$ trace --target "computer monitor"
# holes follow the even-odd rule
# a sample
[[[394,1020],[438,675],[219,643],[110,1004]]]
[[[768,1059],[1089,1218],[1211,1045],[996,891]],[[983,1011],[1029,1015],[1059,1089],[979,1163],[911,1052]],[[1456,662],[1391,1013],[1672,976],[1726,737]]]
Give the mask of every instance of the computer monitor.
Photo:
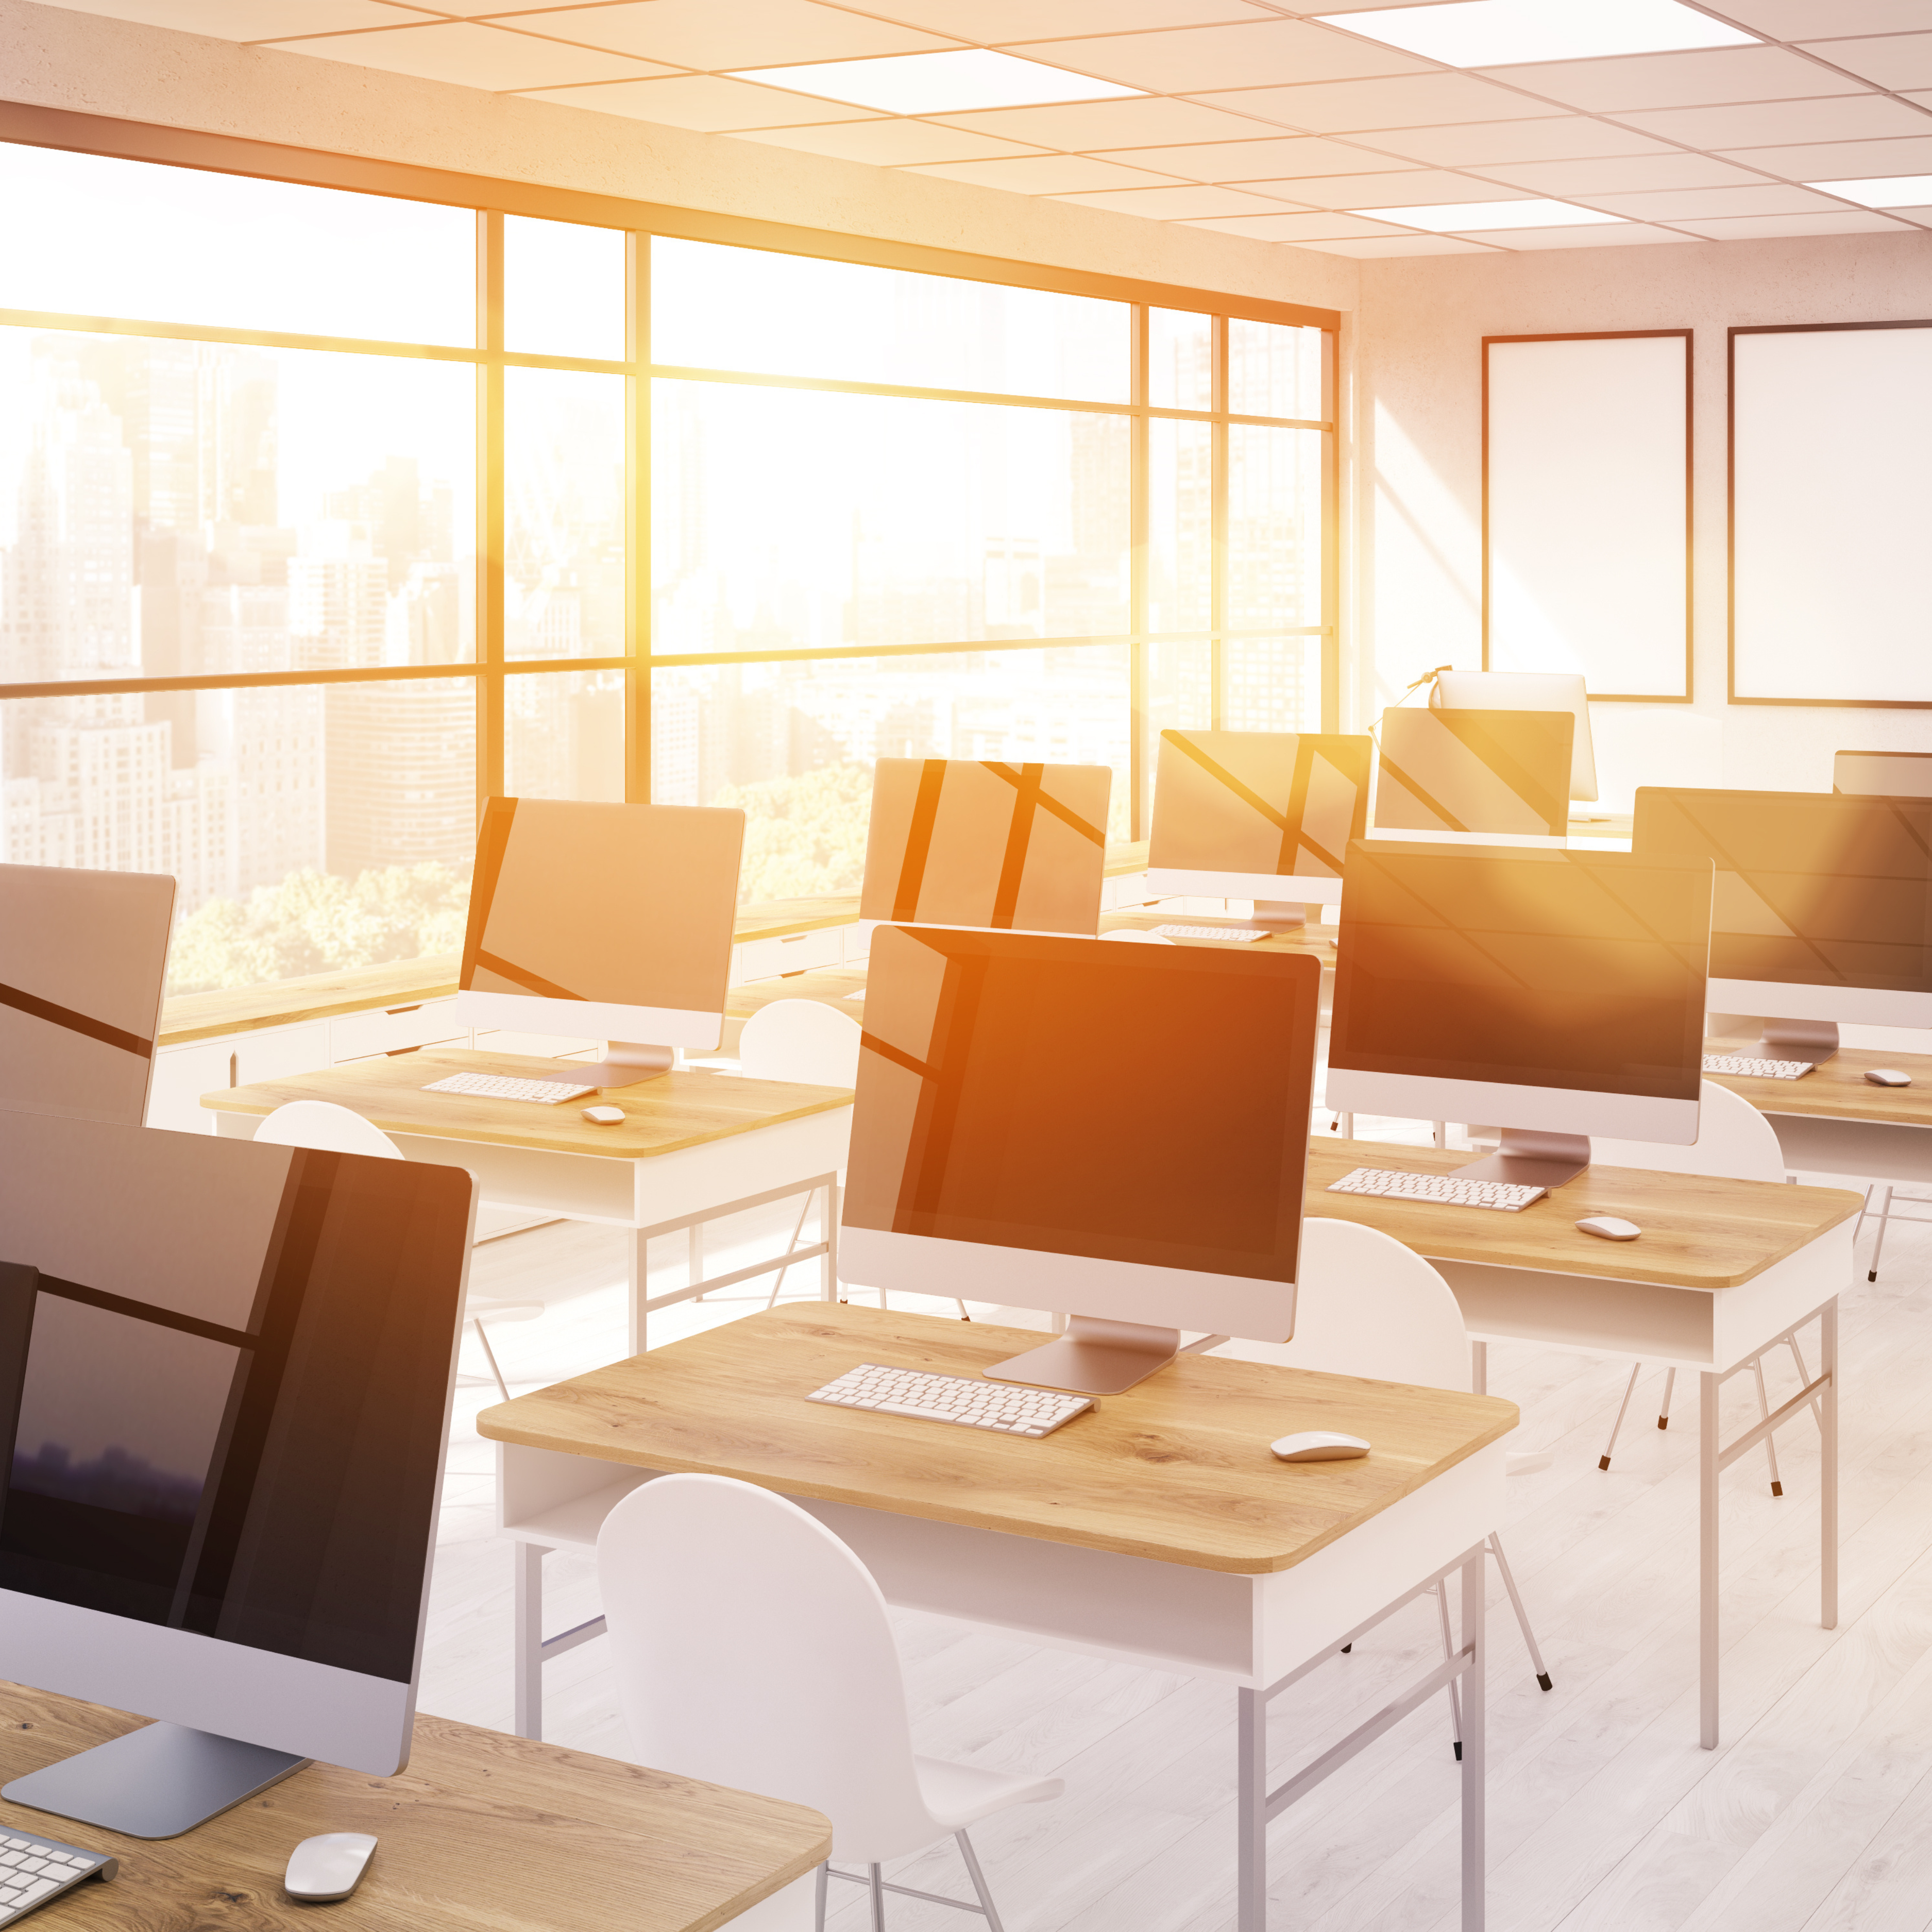
[[[1891,796],[1918,799],[1932,798],[1932,752],[1840,751],[1834,754],[1832,791],[1840,794]]]
[[[1201,896],[1251,900],[1256,928],[1272,932],[1304,925],[1306,905],[1334,906],[1340,903],[1343,857],[1348,840],[1362,836],[1366,826],[1372,742],[1367,736],[1168,729],[1160,734],[1147,881],[1150,896]]]
[[[1326,1098],[1330,1107],[1385,1115],[1504,1123],[1501,1154],[1462,1170],[1474,1177],[1557,1186],[1589,1164],[1588,1135],[1690,1145],[1696,1140],[1712,875],[1708,860],[1597,852],[1414,844],[1370,839],[1352,845],[1339,934]]]
[[[720,1044],[734,937],[745,814],[737,809],[496,798],[488,800],[479,835],[460,980],[458,1016],[468,1024],[553,1034],[607,1036],[605,1060],[581,1069],[584,1079],[602,1088],[628,1085],[668,1071],[679,1047],[712,1049]]]
[[[1599,795],[1585,678],[1578,674],[1460,671],[1444,668],[1436,674],[1431,704],[1449,710],[1558,710],[1568,712],[1575,722],[1568,797],[1578,802],[1594,802]]]
[[[1566,836],[1568,814],[1566,788],[1571,765],[1573,720],[1565,711],[1449,710],[1396,706],[1382,713],[1372,820],[1375,830],[1460,842],[1473,836],[1546,845]]]
[[[141,1838],[172,1837],[314,1759],[387,1778],[408,1760],[432,1546],[477,1190],[461,1169],[9,1112],[0,1114],[0,1436],[10,1456],[0,1502],[0,1618],[5,1674],[40,1689],[131,1710],[159,1722],[9,1784],[7,1799]]]
[[[176,882],[167,875],[0,864],[0,1108],[139,1126],[145,1118],[164,981]]]
[[[1763,1016],[1763,1042],[1817,1062],[1836,1052],[1840,1022],[1922,1028],[1932,1027],[1932,800],[1802,793],[1640,788],[1636,794],[1632,850],[1640,856],[1689,855],[1716,865],[1709,1000],[1718,1011]]]
[[[901,923],[1094,934],[1098,928],[1112,770],[1105,766],[881,758],[875,766],[860,911],[862,919]]]
[[[1256,955],[1202,947],[1118,946],[1048,936],[887,926],[874,935],[841,1234],[842,1274],[850,1282],[939,1295],[983,1298],[1070,1316],[1066,1336],[987,1370],[993,1378],[1107,1394],[1130,1388],[1173,1358],[1183,1328],[1278,1342],[1292,1336],[1322,966],[1312,954]]]

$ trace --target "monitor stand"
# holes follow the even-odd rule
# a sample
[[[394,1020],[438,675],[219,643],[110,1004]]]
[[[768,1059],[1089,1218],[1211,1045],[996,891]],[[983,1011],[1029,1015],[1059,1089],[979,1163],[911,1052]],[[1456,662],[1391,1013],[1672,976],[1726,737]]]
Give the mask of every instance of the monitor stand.
[[[7,1784],[0,1796],[16,1804],[138,1838],[161,1839],[176,1837],[250,1797],[311,1762],[308,1759],[160,1721],[51,1764]]]
[[[1837,1054],[1840,1045],[1838,1025],[1835,1022],[1767,1018],[1762,1023],[1760,1044],[1766,1048],[1786,1048],[1786,1052],[1768,1054],[1770,1058],[1800,1058],[1816,1064],[1828,1060]]]
[[[1458,1178],[1556,1188],[1586,1171],[1590,1165],[1591,1148],[1588,1136],[1504,1127],[1497,1153],[1454,1171]]]
[[[1180,1330],[1073,1314],[1064,1336],[992,1365],[983,1372],[988,1378],[1094,1395],[1114,1395],[1124,1393],[1166,1366],[1179,1353]]]
[[[1254,901],[1250,919],[1245,922],[1248,928],[1268,934],[1289,934],[1304,928],[1307,922],[1307,906],[1298,902]]]
[[[675,1066],[676,1049],[666,1046],[612,1040],[607,1042],[604,1059],[581,1067],[581,1078],[602,1089],[626,1087],[668,1072]]]

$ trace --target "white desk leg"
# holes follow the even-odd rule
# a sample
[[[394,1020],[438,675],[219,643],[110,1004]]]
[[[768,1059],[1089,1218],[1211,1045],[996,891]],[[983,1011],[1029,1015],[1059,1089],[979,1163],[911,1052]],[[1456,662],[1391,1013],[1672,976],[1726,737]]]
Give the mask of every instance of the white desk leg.
[[[1821,1375],[1829,1378],[1822,1395],[1819,1413],[1822,1432],[1820,1479],[1821,1556],[1821,1625],[1826,1629],[1835,1629],[1838,1621],[1839,1397],[1838,1303],[1835,1296],[1820,1311]]]
[[[1238,1932],[1265,1932],[1267,1900],[1267,1832],[1268,1818],[1267,1765],[1267,1704],[1262,1692],[1243,1688],[1238,1693]]]
[[[1700,1742],[1703,1748],[1714,1750],[1718,1743],[1720,1629],[1719,1592],[1719,1377],[1713,1372],[1700,1372]]]
[[[627,1256],[627,1357],[634,1357],[644,1352],[646,1345],[646,1320],[644,1305],[648,1294],[648,1236],[642,1228],[633,1228],[628,1232]]]
[[[837,1250],[841,1190],[836,1180],[827,1180],[824,1190],[824,1225],[822,1238],[826,1244],[826,1252],[820,1257],[821,1299],[826,1302],[836,1302],[838,1298]]]
[[[520,1737],[540,1741],[542,1735],[542,1563],[548,1546],[520,1541],[514,1544],[514,1732]]]
[[[696,1220],[691,1224],[687,1233],[688,1255],[687,1283],[693,1285],[704,1280],[705,1271],[705,1221]],[[693,1298],[701,1303],[705,1297],[701,1293]]]
[[[1486,1544],[1480,1544],[1462,1567],[1462,1622],[1463,1640],[1469,1652],[1469,1664],[1462,1681],[1461,1856],[1462,1932],[1483,1932],[1485,1920],[1486,1876]]]
[[[1477,1395],[1486,1395],[1487,1392],[1487,1345],[1486,1341],[1477,1340],[1471,1342],[1472,1360],[1472,1391]]]

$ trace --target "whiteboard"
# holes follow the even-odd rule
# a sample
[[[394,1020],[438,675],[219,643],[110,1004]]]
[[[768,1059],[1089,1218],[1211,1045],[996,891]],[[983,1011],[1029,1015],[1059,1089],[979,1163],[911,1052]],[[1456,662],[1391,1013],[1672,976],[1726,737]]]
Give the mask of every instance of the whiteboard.
[[[1932,323],[1906,326],[1732,332],[1732,698],[1738,701],[1932,704]]]
[[[1684,699],[1690,696],[1690,332],[1485,340],[1484,400],[1485,668],[1490,670],[1581,672],[1592,698]]]

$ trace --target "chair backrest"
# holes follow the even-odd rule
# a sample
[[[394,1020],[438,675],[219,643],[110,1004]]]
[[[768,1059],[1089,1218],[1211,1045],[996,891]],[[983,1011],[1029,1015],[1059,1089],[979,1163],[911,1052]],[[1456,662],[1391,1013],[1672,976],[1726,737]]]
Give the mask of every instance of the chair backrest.
[[[400,1160],[406,1157],[386,1133],[352,1111],[335,1103],[317,1101],[299,1101],[284,1103],[262,1120],[254,1137],[258,1142]]]
[[[1766,1118],[1742,1096],[1708,1079],[1700,1084],[1699,1138],[1689,1147],[1592,1137],[1592,1163],[1781,1184],[1786,1180],[1787,1167],[1776,1132]]]
[[[856,1020],[822,1001],[807,998],[777,1000],[759,1010],[744,1024],[739,1047],[741,1070],[748,1077],[848,1088],[855,1083],[862,1029]]]
[[[940,1834],[920,1796],[901,1664],[884,1597],[865,1565],[835,1534],[790,1500],[736,1480],[705,1474],[672,1474],[648,1482],[625,1496],[608,1514],[598,1538],[598,1574],[622,1708],[637,1761],[671,1772],[802,1803],[831,1818],[838,1855],[863,1863],[880,1862],[925,1846]]]

